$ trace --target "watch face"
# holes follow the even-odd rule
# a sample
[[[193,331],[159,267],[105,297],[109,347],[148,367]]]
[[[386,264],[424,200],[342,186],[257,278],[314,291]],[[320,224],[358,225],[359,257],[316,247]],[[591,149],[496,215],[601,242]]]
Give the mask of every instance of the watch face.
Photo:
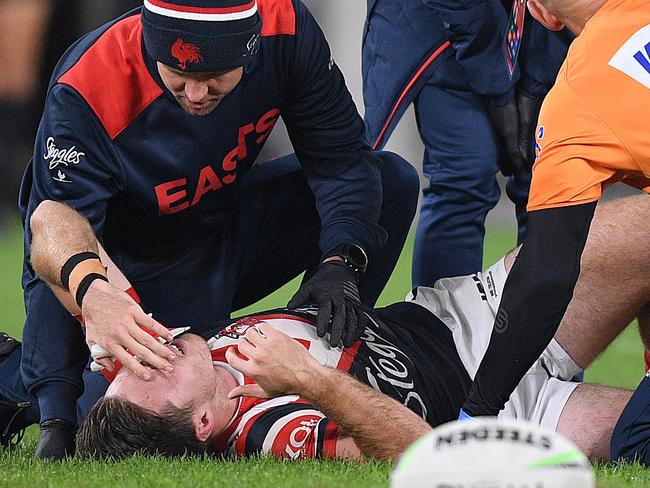
[[[366,252],[360,246],[352,244],[342,244],[330,252],[326,257],[337,256],[343,259],[343,262],[351,269],[357,273],[361,273],[365,272],[368,262],[368,258]]]
[[[355,245],[350,245],[347,251],[347,259],[350,263],[361,271],[365,271],[368,263],[368,259],[366,254],[364,250],[360,247]]]

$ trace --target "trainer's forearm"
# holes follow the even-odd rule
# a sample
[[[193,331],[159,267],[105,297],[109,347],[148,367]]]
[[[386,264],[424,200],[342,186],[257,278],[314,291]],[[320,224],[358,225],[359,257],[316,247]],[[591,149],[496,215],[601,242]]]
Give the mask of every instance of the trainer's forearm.
[[[43,201],[33,213],[30,219],[30,227],[32,238],[30,253],[32,266],[38,275],[51,286],[63,287],[61,280],[61,268],[70,257],[80,252],[91,252],[98,253],[97,239],[87,219],[66,204],[52,201]]]
[[[475,377],[473,386],[463,408],[471,416],[495,416],[502,409],[525,374],[551,341],[570,302],[580,269],[580,261],[595,208],[596,202],[576,206],[534,211],[529,216],[527,234],[523,246],[506,282],[491,338],[490,343]]]
[[[343,429],[344,433],[354,439],[357,446],[365,456],[378,459],[396,459],[411,444],[420,437],[430,431],[431,427],[419,416],[390,397],[367,386],[350,376],[338,370],[323,366],[318,368],[300,391],[300,395],[312,403]]]

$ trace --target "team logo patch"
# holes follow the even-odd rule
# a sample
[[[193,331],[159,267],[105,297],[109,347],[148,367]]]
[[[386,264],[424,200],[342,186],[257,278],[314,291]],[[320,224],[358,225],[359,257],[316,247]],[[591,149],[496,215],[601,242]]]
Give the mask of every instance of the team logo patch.
[[[199,47],[194,44],[183,41],[182,38],[178,38],[173,44],[171,48],[171,55],[179,62],[177,66],[180,70],[186,70],[187,62],[196,64],[204,61]]]
[[[249,328],[253,328],[264,321],[254,317],[246,317],[241,319],[220,331],[219,331],[215,337],[218,338],[227,337],[233,339],[239,339],[245,335]]]
[[[247,43],[246,47],[247,49],[247,55],[253,56],[254,55],[259,51],[260,43],[260,35],[256,33],[251,37]]]
[[[64,166],[77,165],[81,162],[81,158],[85,156],[85,152],[77,151],[74,145],[69,148],[60,148],[56,146],[54,137],[50,136],[46,141],[46,152],[43,156],[48,163],[48,169],[52,171],[56,169],[56,174],[52,176],[54,180],[65,183],[71,183],[71,181],[67,175],[61,170],[60,166]]]
[[[610,60],[608,64],[636,80],[647,88],[650,88],[650,25],[647,25],[632,35]]]
[[[64,172],[60,170],[57,170],[56,176],[52,176],[53,179],[62,183],[72,183],[72,182]]]

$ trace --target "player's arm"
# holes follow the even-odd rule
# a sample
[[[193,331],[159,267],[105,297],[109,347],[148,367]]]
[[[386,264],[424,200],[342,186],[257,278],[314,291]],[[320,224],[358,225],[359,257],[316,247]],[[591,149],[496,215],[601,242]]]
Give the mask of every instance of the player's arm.
[[[256,381],[258,385],[248,385],[235,388],[231,393],[231,397],[242,395],[273,397],[288,394],[297,394],[317,407],[332,421],[336,423],[351,440],[342,439],[337,447],[337,455],[356,458],[357,449],[365,456],[380,459],[395,459],[415,440],[430,430],[430,426],[416,414],[388,396],[365,385],[341,371],[321,365],[310,355],[304,346],[266,323],[254,328],[249,329],[238,347],[239,354],[232,347],[225,355],[232,366]]]
[[[111,353],[125,365],[141,376],[150,375],[147,369],[128,353],[127,349],[152,366],[161,369],[171,367],[169,351],[140,328],[144,326],[166,338],[169,334],[167,329],[145,314],[136,302],[126,293],[108,282],[107,272],[99,257],[99,250],[96,237],[87,219],[64,203],[47,200],[40,203],[29,220],[32,237],[31,252],[31,264],[40,277],[49,285],[68,309],[72,299],[80,309],[86,326],[86,340],[89,346],[99,344]]]
[[[469,397],[462,409],[471,416],[494,416],[501,410],[524,375],[551,341],[570,302],[580,269],[580,260],[597,202],[532,211],[529,215],[527,234],[521,250],[506,281],[489,346],[478,369]]]

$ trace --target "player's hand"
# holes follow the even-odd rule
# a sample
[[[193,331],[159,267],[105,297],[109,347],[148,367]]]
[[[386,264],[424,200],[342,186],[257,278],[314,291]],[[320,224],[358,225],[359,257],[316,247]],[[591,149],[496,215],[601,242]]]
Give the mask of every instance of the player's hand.
[[[362,310],[358,289],[358,278],[348,265],[339,260],[332,260],[322,263],[314,276],[303,284],[288,304],[288,308],[297,308],[304,305],[316,303],[319,308],[317,319],[317,333],[319,337],[324,337],[329,331],[331,347],[337,347],[342,340],[345,347],[351,346],[362,334],[367,323],[367,317]]]
[[[519,118],[516,100],[514,98],[506,104],[501,106],[489,106],[488,111],[499,142],[500,149],[499,153],[501,171],[505,176],[509,176],[515,173],[524,167],[519,145]]]
[[[309,353],[303,345],[265,322],[254,327],[249,328],[237,347],[231,347],[226,352],[226,359],[231,366],[245,375],[250,377],[258,384],[238,386],[229,393],[229,398],[234,398],[240,396],[251,396],[263,398],[270,398],[290,394],[300,394],[306,388],[309,381],[314,381],[317,376],[315,372],[323,367]]]
[[[169,330],[145,313],[141,308],[129,295],[103,280],[94,280],[84,297],[82,305],[82,314],[86,328],[86,341],[90,349],[96,343],[104,348],[124,366],[144,380],[151,380],[151,371],[149,367],[162,370],[172,371],[175,354],[142,329],[144,327],[166,340],[173,339]]]

